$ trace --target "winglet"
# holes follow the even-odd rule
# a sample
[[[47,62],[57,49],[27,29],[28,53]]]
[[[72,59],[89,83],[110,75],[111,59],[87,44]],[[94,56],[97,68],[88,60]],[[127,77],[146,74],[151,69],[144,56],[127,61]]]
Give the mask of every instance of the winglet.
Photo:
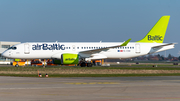
[[[121,46],[125,46],[130,42],[131,38],[129,39],[120,45]]]

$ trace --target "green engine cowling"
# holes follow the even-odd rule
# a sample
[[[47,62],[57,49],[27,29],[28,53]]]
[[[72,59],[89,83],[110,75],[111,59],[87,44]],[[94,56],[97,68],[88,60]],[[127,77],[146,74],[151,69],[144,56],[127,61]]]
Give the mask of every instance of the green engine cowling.
[[[62,54],[61,57],[61,64],[78,64],[79,62],[79,55],[77,54],[64,53],[66,54]]]

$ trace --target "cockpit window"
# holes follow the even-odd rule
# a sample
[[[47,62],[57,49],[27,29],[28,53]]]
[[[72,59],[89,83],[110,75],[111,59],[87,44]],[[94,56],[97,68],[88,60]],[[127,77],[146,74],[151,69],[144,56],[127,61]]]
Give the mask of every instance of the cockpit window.
[[[13,47],[9,47],[8,50],[12,48]]]
[[[12,47],[13,50],[16,50],[18,48],[16,47]]]
[[[16,50],[17,48],[18,47],[13,47],[15,46],[8,48],[8,50],[13,49],[11,50]]]

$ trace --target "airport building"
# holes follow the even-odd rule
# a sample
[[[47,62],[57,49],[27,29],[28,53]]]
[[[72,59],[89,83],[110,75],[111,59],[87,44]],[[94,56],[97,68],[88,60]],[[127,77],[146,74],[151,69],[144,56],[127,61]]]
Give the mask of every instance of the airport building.
[[[16,44],[20,44],[22,42],[12,42],[4,41],[0,41],[0,57],[0,61],[4,61],[7,60],[7,59],[1,56],[2,53],[6,50],[12,46]]]

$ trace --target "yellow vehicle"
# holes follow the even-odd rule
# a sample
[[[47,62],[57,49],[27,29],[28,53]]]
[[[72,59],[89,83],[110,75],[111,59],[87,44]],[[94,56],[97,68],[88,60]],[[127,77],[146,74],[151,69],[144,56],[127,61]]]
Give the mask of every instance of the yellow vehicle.
[[[13,64],[13,66],[17,67],[21,66],[25,66],[25,62],[23,61],[14,61]]]
[[[27,64],[31,64],[29,62],[31,61],[27,61],[19,59],[16,59],[14,60],[12,65],[16,67],[22,66],[26,66]]]

